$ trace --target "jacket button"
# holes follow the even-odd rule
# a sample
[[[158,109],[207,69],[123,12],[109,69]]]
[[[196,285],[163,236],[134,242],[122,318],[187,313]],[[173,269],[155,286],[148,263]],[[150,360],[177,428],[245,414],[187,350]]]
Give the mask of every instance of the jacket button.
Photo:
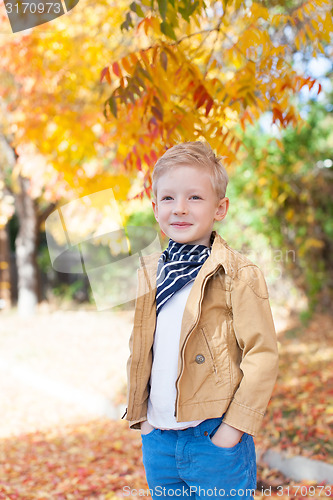
[[[204,433],[205,436],[208,436],[208,432],[206,430]]]
[[[205,362],[205,358],[202,354],[198,354],[195,359],[196,363],[201,364]]]

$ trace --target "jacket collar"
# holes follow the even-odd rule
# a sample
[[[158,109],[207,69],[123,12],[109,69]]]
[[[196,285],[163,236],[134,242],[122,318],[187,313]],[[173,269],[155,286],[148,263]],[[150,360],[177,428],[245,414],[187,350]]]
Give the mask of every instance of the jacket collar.
[[[215,231],[213,231],[214,239],[211,249],[211,253],[210,255],[203,264],[198,276],[203,274],[207,274],[220,265],[222,265],[226,274],[233,278],[236,276],[238,266],[235,265],[239,254],[230,248],[226,241]],[[156,252],[147,256],[140,256],[141,267],[145,268],[150,277],[152,285],[156,279],[157,265],[162,252]]]

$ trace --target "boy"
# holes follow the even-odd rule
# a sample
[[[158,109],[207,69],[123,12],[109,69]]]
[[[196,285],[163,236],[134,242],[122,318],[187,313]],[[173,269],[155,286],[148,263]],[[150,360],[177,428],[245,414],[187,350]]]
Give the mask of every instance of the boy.
[[[256,485],[256,460],[253,436],[258,432],[276,380],[278,367],[277,340],[269,302],[267,286],[261,270],[247,258],[229,247],[226,242],[213,228],[214,222],[222,220],[227,215],[229,200],[225,196],[228,179],[225,169],[208,144],[197,141],[179,144],[171,148],[157,161],[153,173],[153,211],[162,231],[170,238],[166,251],[141,258],[142,266],[138,271],[138,294],[135,307],[134,326],[129,343],[130,355],[127,364],[128,387],[126,415],[131,429],[141,429],[143,462],[152,498],[253,498]]]

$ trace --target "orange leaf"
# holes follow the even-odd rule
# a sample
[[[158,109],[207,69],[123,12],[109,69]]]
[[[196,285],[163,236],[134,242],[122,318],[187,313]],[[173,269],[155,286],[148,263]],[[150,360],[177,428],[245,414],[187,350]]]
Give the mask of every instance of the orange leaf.
[[[133,69],[130,63],[129,64],[129,60],[125,57],[124,56],[121,60],[122,67],[129,73],[131,74],[132,73],[132,69]]]
[[[147,67],[148,66],[149,68],[150,64],[149,59],[146,51],[145,50],[141,50],[140,53],[142,59],[145,63]]]
[[[134,66],[138,61],[138,59],[136,55],[137,54],[132,53],[130,54],[130,58]]]

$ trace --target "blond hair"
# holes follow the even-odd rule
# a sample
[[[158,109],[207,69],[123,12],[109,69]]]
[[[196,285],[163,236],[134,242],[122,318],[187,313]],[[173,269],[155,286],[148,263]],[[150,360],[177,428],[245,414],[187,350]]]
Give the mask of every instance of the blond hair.
[[[186,142],[178,144],[170,148],[159,158],[154,167],[152,175],[152,188],[155,198],[157,198],[157,183],[159,178],[169,169],[181,166],[197,166],[210,171],[210,175],[212,186],[215,191],[218,200],[225,197],[227,187],[229,180],[227,172],[221,161],[223,157],[216,156],[209,143],[200,141],[194,141],[192,142]]]

